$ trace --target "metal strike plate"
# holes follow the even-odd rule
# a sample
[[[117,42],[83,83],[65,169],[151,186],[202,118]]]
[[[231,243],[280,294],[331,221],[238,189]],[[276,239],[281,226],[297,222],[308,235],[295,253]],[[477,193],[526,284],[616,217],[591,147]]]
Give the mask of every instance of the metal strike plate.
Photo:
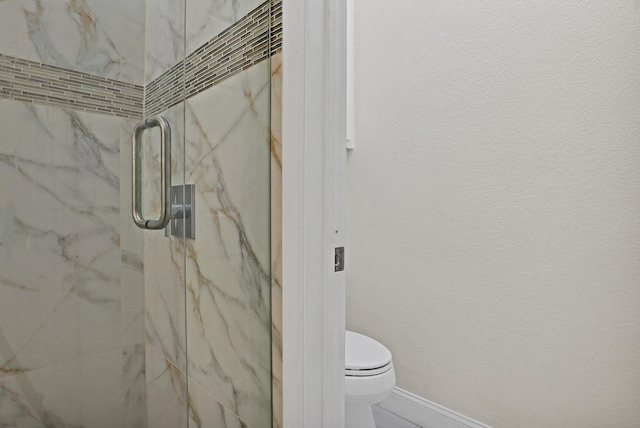
[[[195,239],[196,227],[195,207],[196,191],[194,184],[185,184],[187,185],[172,186],[171,191],[171,219],[165,231],[165,236],[184,237],[188,239]]]
[[[335,272],[345,271],[344,270],[344,247],[337,247],[339,248],[335,248],[335,256],[334,260]]]

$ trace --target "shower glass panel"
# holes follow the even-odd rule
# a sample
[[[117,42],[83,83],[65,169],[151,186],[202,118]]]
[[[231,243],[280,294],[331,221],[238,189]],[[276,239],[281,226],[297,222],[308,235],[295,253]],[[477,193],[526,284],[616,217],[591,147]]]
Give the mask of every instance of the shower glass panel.
[[[0,0],[0,299],[0,427],[240,427],[272,427],[271,383],[270,126],[271,2],[249,1],[220,2],[173,0]],[[182,232],[139,229],[132,220],[132,132],[137,122],[157,115],[166,119],[171,129],[171,176],[173,185],[195,184],[196,239],[187,239]],[[142,209],[146,218],[158,218],[160,207],[160,136],[157,127],[142,134]]]
[[[196,184],[196,240],[186,240],[186,286],[189,411],[190,427],[239,426],[243,423],[252,428],[272,427],[271,372],[270,146],[271,137],[270,96],[270,41],[271,1],[242,0],[228,2],[188,2],[186,14],[185,108],[185,182]]]
[[[145,335],[146,423],[149,428],[179,428],[188,426],[187,354],[185,266],[185,236],[167,236],[163,230],[144,230],[144,248],[143,252],[145,303]],[[171,138],[171,180],[173,186],[184,185],[184,90],[185,26],[186,2],[182,0],[146,0],[146,11],[144,81],[145,89],[144,118],[162,117],[169,123]],[[145,218],[156,219],[160,217],[161,205],[161,173],[163,166],[160,161],[161,137],[159,127],[146,130],[142,136],[143,148],[140,154],[142,166],[141,202]]]
[[[0,427],[114,427],[145,426],[146,416],[143,248],[142,233],[131,225],[129,210],[130,173],[128,167],[131,128],[143,115],[144,84],[145,6],[144,1],[52,0],[9,0],[0,2],[0,210],[3,219],[0,238]]]

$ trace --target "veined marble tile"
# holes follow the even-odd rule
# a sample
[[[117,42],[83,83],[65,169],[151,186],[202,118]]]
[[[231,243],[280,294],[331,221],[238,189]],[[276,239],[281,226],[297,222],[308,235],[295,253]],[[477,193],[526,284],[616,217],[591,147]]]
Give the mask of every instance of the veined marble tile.
[[[5,124],[2,144],[0,148],[0,208],[4,221],[0,244],[0,377],[6,376],[115,348],[121,344],[120,324],[119,177],[119,126],[122,119],[0,99],[0,116]]]
[[[138,84],[143,84],[145,13],[145,5],[143,0],[119,0],[113,1],[91,0],[6,0],[0,2],[0,53]]]
[[[230,410],[218,402],[201,387],[191,379],[189,377],[189,428],[207,428],[211,427],[220,428],[247,428],[249,427]]]
[[[123,265],[128,267],[133,270],[143,271],[143,258],[144,250],[143,231],[135,225],[132,219],[131,209],[132,177],[132,155],[131,140],[133,130],[137,121],[130,119],[122,119],[120,129],[120,161],[119,166],[120,188],[120,227],[122,232],[121,243],[121,260]]]
[[[143,231],[134,224],[131,213],[131,189],[132,181],[131,158],[131,136],[136,120],[122,120],[120,131],[120,223],[121,237],[120,241],[121,263],[121,288],[122,304],[121,311],[122,345],[130,345],[144,343],[145,335],[145,305],[144,282],[144,248]]]
[[[122,353],[123,358],[122,362],[123,382],[123,387],[121,392],[122,418],[122,428],[147,428],[146,417],[147,417],[146,406],[146,389],[145,366],[145,344],[139,344],[131,346],[127,346],[123,348]]]
[[[78,359],[0,380],[0,426],[11,427],[54,427],[58,428],[75,427],[107,428],[120,427],[133,428],[135,425],[123,425],[122,411],[123,385],[123,356],[122,349],[116,349],[107,352]]]
[[[122,266],[121,271],[121,289],[122,301],[121,314],[122,346],[144,343],[145,335],[145,302],[144,279],[144,272],[132,269],[126,266]]]
[[[146,22],[145,77],[145,84],[148,84],[156,78],[184,59],[185,53],[184,45],[185,41],[185,0],[146,0]]]
[[[211,1],[199,0],[189,2],[187,9],[187,55],[191,53],[208,41],[232,25],[244,16],[264,2],[264,0],[215,0]]]
[[[205,218],[210,218],[212,214],[220,220],[224,217],[235,224],[234,228],[246,235],[247,245],[253,245],[257,251],[252,252],[258,266],[268,266],[264,269],[268,275],[270,235],[269,205],[270,201],[270,118],[269,114],[270,76],[269,60],[265,60],[259,64],[186,101],[186,134],[185,163],[186,183],[196,183],[198,195],[204,197],[202,207]],[[233,248],[220,249],[225,256]],[[238,248],[239,254],[246,250]]]
[[[144,272],[146,296],[146,331],[147,341],[182,371],[186,371],[186,341],[184,264],[185,252],[183,239],[179,237],[165,237],[164,230],[144,231],[145,248],[144,261]],[[146,173],[143,188],[144,208],[149,208],[143,213],[149,218],[157,218],[160,190],[160,166],[159,159],[160,141],[154,131],[144,136],[150,138],[145,144],[144,160]],[[162,114],[170,123],[172,134],[172,186],[184,183],[183,113],[184,107],[179,105]]]
[[[146,327],[147,341],[171,362],[182,370],[186,370],[185,294],[184,281],[184,247],[180,239],[174,237],[166,239],[162,230],[156,232],[146,232],[145,273],[146,305]]]
[[[273,428],[282,428],[283,413],[282,398],[283,394],[282,385],[282,97],[282,52],[271,57],[271,272],[272,276],[271,281],[272,345],[272,390],[273,412]]]
[[[229,408],[253,428],[271,427],[271,301],[269,200],[270,196],[269,176],[270,146],[269,86],[270,76],[269,60],[264,62],[188,100],[186,115],[186,157],[187,183],[196,183],[197,236],[195,240],[187,240],[187,311],[189,355],[189,375],[208,393]]]
[[[41,419],[45,414],[44,407],[38,404],[38,400],[29,401],[23,392],[22,384],[26,384],[24,389],[28,391],[33,391],[32,386],[31,389],[26,375],[19,375],[8,380],[0,380],[0,426],[4,427],[47,428]],[[48,416],[43,417],[48,421]]]
[[[186,428],[188,423],[187,381],[185,374],[166,359],[152,347],[147,345],[146,360],[147,409],[147,421],[149,427],[158,428]]]

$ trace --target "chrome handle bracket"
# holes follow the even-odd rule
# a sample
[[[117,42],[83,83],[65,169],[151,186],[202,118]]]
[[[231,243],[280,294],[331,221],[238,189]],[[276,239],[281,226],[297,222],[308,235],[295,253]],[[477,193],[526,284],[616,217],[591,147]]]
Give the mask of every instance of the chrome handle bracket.
[[[196,230],[195,227],[196,213],[195,209],[196,191],[194,184],[185,184],[171,187],[171,219],[165,231],[165,236],[170,236],[183,237],[189,239],[195,239]]]

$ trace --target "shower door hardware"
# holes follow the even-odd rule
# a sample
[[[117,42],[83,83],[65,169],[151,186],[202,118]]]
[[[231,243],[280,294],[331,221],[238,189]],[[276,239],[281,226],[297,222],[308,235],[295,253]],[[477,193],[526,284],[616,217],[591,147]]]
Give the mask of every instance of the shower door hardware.
[[[195,200],[195,189],[185,190],[190,197],[183,197],[183,188],[191,185],[171,187],[171,129],[167,120],[159,116],[155,116],[139,122],[134,128],[132,135],[132,214],[134,222],[140,228],[150,230],[160,230],[166,228],[172,219],[175,219],[176,226],[174,230],[178,231],[178,223],[189,220],[189,227],[185,224],[185,231],[190,230],[191,235],[195,235],[195,212],[191,205]],[[158,219],[145,219],[142,212],[142,137],[145,131],[155,127],[160,127],[160,191],[160,215]]]
[[[170,237],[168,236],[184,237],[188,239],[195,239],[195,207],[196,193],[194,184],[185,184],[171,187],[171,202],[172,212],[171,219],[165,231],[165,236]]]
[[[335,272],[345,271],[344,270],[344,247],[337,247],[336,249],[335,247],[334,266]]]

